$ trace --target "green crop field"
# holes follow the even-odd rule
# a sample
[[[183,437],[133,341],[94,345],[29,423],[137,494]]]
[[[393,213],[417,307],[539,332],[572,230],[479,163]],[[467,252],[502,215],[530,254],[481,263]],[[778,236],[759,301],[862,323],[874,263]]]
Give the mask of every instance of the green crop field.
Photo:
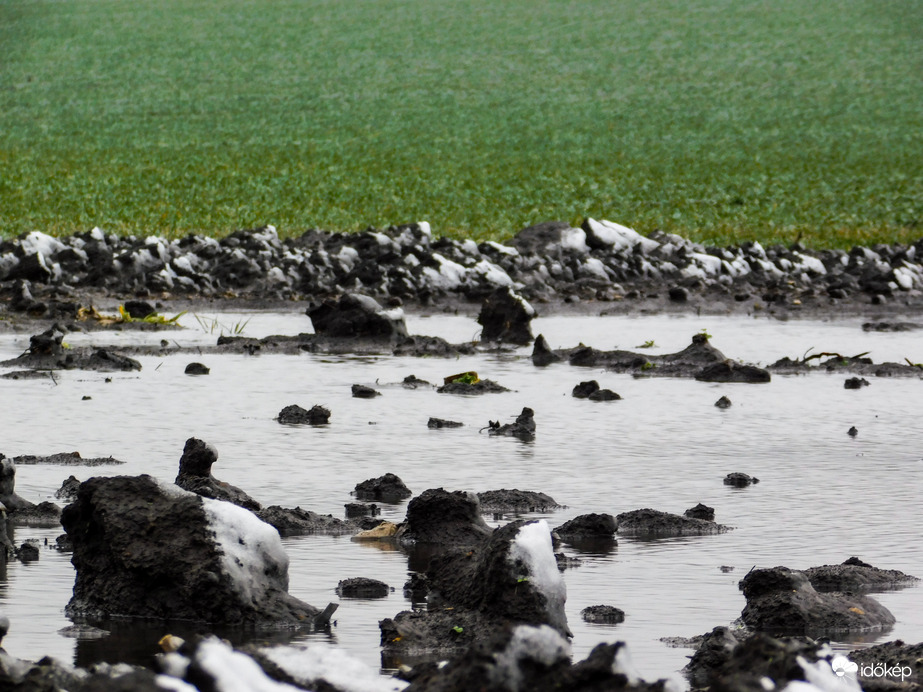
[[[923,233],[923,3],[913,0],[226,0],[0,0],[0,237],[38,229],[60,235],[97,226],[119,233],[182,235],[193,231],[220,236],[234,229],[273,224],[285,235],[313,228],[348,230],[428,219],[438,235],[502,239],[533,223],[553,219],[578,223],[584,215],[618,221],[646,233],[658,228],[721,245],[751,239],[844,247],[857,243],[915,241]]]

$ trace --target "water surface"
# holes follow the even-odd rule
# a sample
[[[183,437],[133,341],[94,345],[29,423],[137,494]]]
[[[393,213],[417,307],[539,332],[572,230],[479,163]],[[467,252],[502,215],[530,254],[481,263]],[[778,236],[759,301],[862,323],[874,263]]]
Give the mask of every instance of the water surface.
[[[660,637],[697,635],[736,619],[745,603],[736,583],[751,567],[806,567],[841,562],[853,554],[877,566],[923,575],[918,509],[923,483],[920,408],[923,386],[918,378],[874,378],[866,389],[844,390],[845,375],[776,376],[769,385],[722,385],[682,379],[644,379],[558,364],[538,370],[525,350],[452,359],[299,355],[214,355],[141,357],[141,373],[60,372],[52,381],[0,380],[0,396],[4,402],[2,452],[9,456],[79,450],[84,457],[114,456],[127,464],[109,467],[22,466],[17,471],[17,493],[34,502],[50,499],[66,477],[147,473],[172,482],[186,438],[196,436],[213,444],[221,454],[212,472],[268,505],[296,506],[340,516],[356,482],[388,472],[397,473],[416,494],[432,486],[479,491],[512,487],[546,492],[568,508],[541,516],[554,526],[584,512],[616,513],[646,507],[679,513],[701,501],[715,508],[717,521],[736,528],[723,535],[643,541],[624,536],[611,552],[583,554],[564,548],[582,564],[564,572],[575,656],[582,658],[599,641],[627,641],[641,675],[652,679],[682,668],[690,651],[665,647]],[[869,355],[877,361],[923,361],[923,349],[914,333],[864,333],[858,320],[806,322],[745,317],[547,317],[533,323],[554,347],[634,348],[654,340],[653,352],[677,352],[703,329],[727,356],[762,364],[816,350]],[[389,598],[374,601],[342,600],[331,635],[323,635],[375,667],[381,663],[377,622],[411,606],[401,591],[409,569],[403,553],[351,542],[348,537],[306,536],[284,539],[290,559],[290,593],[318,607],[338,599],[334,590],[340,578],[371,575],[395,587]],[[0,577],[0,609],[13,623],[3,647],[15,656],[36,659],[46,654],[81,663],[117,656],[124,628],[103,639],[81,642],[57,633],[71,623],[62,615],[75,579],[68,556],[47,548],[37,563],[10,562]],[[833,643],[847,651],[859,641],[923,641],[923,589],[918,587],[876,595],[898,618],[893,631]],[[212,344],[219,333],[186,315],[184,331],[157,334],[124,332],[67,335],[69,343],[114,346],[170,340],[183,345]],[[409,374],[431,381],[471,369],[515,391],[475,398],[441,395],[430,389],[406,390],[398,384]],[[210,315],[228,330],[247,321],[245,335],[291,334],[312,331],[304,315],[226,313]],[[464,316],[409,316],[410,331],[464,342],[477,337],[477,324]],[[536,441],[491,438],[479,431],[491,420],[512,421],[525,405],[535,409]],[[322,404],[333,411],[329,426],[286,428],[273,419],[288,404]],[[628,614],[616,627],[583,623],[579,610],[595,603],[615,605]],[[570,389],[588,378],[618,392],[624,400],[606,403],[572,399]],[[0,336],[0,359],[15,356],[29,344],[25,334]],[[733,470],[759,477],[762,483],[743,490],[723,486],[722,477]],[[14,538],[53,542],[60,530],[19,527]],[[352,399],[349,387],[355,382],[375,386],[383,395],[373,400]],[[462,429],[428,430],[429,415],[465,422]],[[184,367],[194,359],[212,368],[208,377],[186,377]],[[397,521],[405,515],[405,504],[384,507],[383,517]],[[713,407],[722,394],[734,402],[728,411]],[[163,631],[150,628],[150,652]],[[143,657],[144,646],[133,643],[131,656]]]

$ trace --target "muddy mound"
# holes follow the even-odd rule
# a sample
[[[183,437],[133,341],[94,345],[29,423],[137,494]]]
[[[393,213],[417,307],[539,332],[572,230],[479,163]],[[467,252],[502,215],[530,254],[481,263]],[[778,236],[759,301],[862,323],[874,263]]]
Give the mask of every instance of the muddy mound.
[[[358,339],[392,341],[400,341],[408,336],[402,310],[385,311],[378,302],[369,296],[350,293],[308,308],[306,313],[311,320],[316,334],[323,336],[344,339]]]
[[[477,544],[492,532],[481,516],[478,500],[476,495],[459,491],[450,492],[439,488],[426,490],[408,503],[405,523],[399,534],[400,540],[405,543],[425,543],[443,546]]]
[[[442,552],[433,557],[426,575],[429,608],[425,611],[406,611],[380,623],[382,645],[390,652],[412,652],[458,650],[479,640],[490,638],[512,624],[546,625],[561,635],[570,636],[565,613],[566,590],[553,553],[550,531],[545,521],[517,521],[500,528],[479,542],[459,549]]]
[[[64,452],[52,454],[47,456],[33,455],[20,455],[11,459],[17,465],[41,465],[46,464],[51,465],[84,466],[119,465],[126,463],[112,457],[94,458],[85,458],[77,451],[73,452]]]
[[[482,492],[477,494],[480,505],[481,513],[511,513],[544,512],[556,509],[561,507],[552,497],[544,493],[532,491],[524,491],[516,489],[503,489]]]
[[[766,383],[772,378],[767,370],[730,359],[710,343],[710,336],[703,333],[693,335],[690,345],[683,350],[669,354],[644,354],[620,349],[606,351],[583,345],[572,348],[551,350],[543,338],[537,339],[533,348],[532,359],[535,366],[544,366],[557,361],[567,361],[573,366],[605,369],[610,371],[648,377],[690,377],[703,381],[717,382]],[[609,390],[600,390],[598,382],[591,380],[577,384],[572,393],[573,397],[612,400],[619,397]]]
[[[0,363],[0,367],[26,368],[32,370],[67,370],[76,369],[108,372],[125,371],[141,371],[141,366],[138,361],[104,349],[76,348],[65,347],[63,330],[55,325],[44,332],[30,337],[30,347],[18,357]]]
[[[489,690],[493,692],[556,692],[562,690],[617,690],[625,692],[660,691],[664,689],[663,681],[650,684],[639,679],[630,665],[624,643],[600,644],[592,650],[586,659],[572,664],[570,643],[548,626],[535,627],[522,625],[479,641],[462,654],[450,660],[444,665],[421,665],[410,672],[411,683],[406,692],[450,692],[458,690]]]
[[[855,557],[851,557],[839,565],[827,565],[805,569],[804,573],[810,581],[812,586],[819,592],[833,592],[837,591],[862,592],[883,591],[916,585],[921,579],[897,570],[880,569],[862,561]]]
[[[752,570],[739,584],[747,602],[741,616],[742,621],[753,629],[781,635],[814,635],[837,632],[883,630],[889,629],[895,622],[894,616],[881,604],[870,597],[849,593],[816,591],[805,573],[781,567]]]
[[[228,624],[311,626],[318,610],[288,594],[288,561],[277,532],[245,510],[230,503],[211,500],[156,481],[149,476],[123,477],[92,478],[79,486],[77,500],[62,513],[62,524],[73,544],[72,561],[77,573],[73,596],[65,611],[71,616],[179,619]]]
[[[524,441],[530,441],[535,438],[536,426],[534,419],[534,411],[528,407],[524,407],[513,423],[501,425],[497,422],[490,422],[487,429],[490,436],[497,436],[514,437]]]
[[[652,509],[646,508],[620,514],[616,516],[619,534],[627,535],[652,536],[656,537],[698,535],[707,535],[727,532],[731,528],[707,520],[678,515]]]
[[[280,424],[287,425],[323,425],[328,424],[331,414],[330,410],[320,405],[315,405],[310,409],[307,410],[296,404],[286,406],[281,410],[276,419]]]
[[[554,530],[562,540],[569,543],[605,540],[614,540],[614,536],[618,528],[618,523],[612,515],[592,513],[578,516],[566,522]]]
[[[526,345],[532,342],[530,323],[535,316],[535,311],[532,306],[507,286],[496,290],[487,297],[483,303],[477,319],[478,324],[482,325],[481,342],[509,343]]]
[[[217,451],[209,444],[196,438],[190,438],[186,441],[179,465],[179,471],[174,483],[179,487],[207,498],[226,501],[252,511],[259,511],[261,505],[242,490],[234,486],[216,479],[211,473],[211,468],[218,458]]]
[[[13,512],[33,506],[33,503],[26,500],[15,493],[15,483],[16,467],[12,460],[7,458],[0,454],[0,501],[4,505],[5,511]]]
[[[257,517],[277,530],[280,536],[285,537],[310,534],[341,535],[348,534],[354,534],[365,528],[369,528],[361,517],[357,517],[345,520],[339,519],[328,514],[321,514],[298,507],[292,508],[287,508],[276,505],[272,505],[261,509],[255,512]]]
[[[813,683],[812,689],[837,689],[846,682],[835,675],[830,663],[832,656],[829,647],[808,638],[773,637],[760,633],[740,638],[725,627],[718,627],[705,635],[684,671],[694,689],[707,689],[731,691],[756,690],[766,689],[769,684],[774,689],[784,689],[789,682]]]
[[[389,472],[380,477],[366,480],[357,484],[354,490],[356,497],[361,500],[391,503],[397,503],[412,496],[412,492],[397,475]]]

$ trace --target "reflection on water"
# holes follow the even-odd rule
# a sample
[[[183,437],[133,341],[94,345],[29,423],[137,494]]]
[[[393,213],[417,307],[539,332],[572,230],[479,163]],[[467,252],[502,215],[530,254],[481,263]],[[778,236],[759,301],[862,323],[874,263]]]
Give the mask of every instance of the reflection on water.
[[[844,390],[842,375],[775,378],[770,385],[722,385],[684,380],[642,379],[560,364],[537,370],[524,348],[513,355],[466,356],[455,359],[323,356],[215,355],[144,357],[140,374],[61,372],[55,381],[0,380],[0,397],[5,402],[2,449],[7,456],[79,450],[85,456],[113,456],[127,463],[116,467],[20,467],[16,492],[34,502],[50,499],[66,477],[147,473],[172,482],[186,438],[197,435],[220,451],[213,473],[263,502],[341,515],[355,483],[388,472],[397,473],[416,494],[433,487],[479,491],[512,487],[548,493],[567,508],[539,515],[555,526],[579,514],[651,508],[679,513],[701,502],[716,509],[716,520],[735,529],[723,535],[646,540],[621,536],[617,546],[561,546],[564,553],[581,561],[566,571],[567,611],[576,656],[583,658],[598,641],[627,640],[640,673],[651,678],[682,668],[690,651],[665,647],[660,637],[697,635],[738,618],[745,602],[736,585],[750,568],[784,565],[794,568],[841,562],[853,554],[872,564],[923,576],[923,553],[916,516],[923,480],[920,408],[923,386],[919,379],[877,378],[860,391]],[[679,350],[704,327],[727,355],[762,364],[815,349],[870,354],[877,360],[923,360],[918,339],[909,334],[866,334],[854,323],[804,323],[746,319],[645,317],[641,318],[541,318],[536,325],[554,347],[585,343],[604,348],[629,348],[653,339],[660,353]],[[47,547],[61,531],[18,527],[15,542],[37,538],[43,547],[37,563],[10,562],[0,574],[0,609],[13,623],[3,646],[14,655],[34,659],[46,654],[79,662],[149,657],[168,626],[106,622],[109,638],[76,640],[57,633],[72,623],[62,615],[74,582],[69,556]],[[308,536],[286,538],[292,594],[318,607],[335,600],[338,580],[358,576],[375,577],[394,587],[387,598],[371,601],[342,600],[330,633],[309,636],[332,640],[374,666],[381,665],[377,622],[412,606],[402,589],[411,569],[422,569],[427,557],[351,541],[348,537]],[[428,388],[405,389],[398,384],[409,374],[436,383],[449,373],[474,370],[514,391],[477,397],[443,396]],[[918,587],[875,595],[899,620],[888,638],[923,641],[923,589]],[[490,420],[512,422],[525,405],[535,409],[536,439],[529,444],[480,432]],[[410,320],[411,331],[467,341],[474,332],[470,319],[435,316]],[[333,411],[327,427],[281,426],[274,419],[284,406],[296,403],[306,408],[319,403]],[[256,315],[247,326],[250,336],[306,331],[303,316]],[[621,394],[622,401],[593,402],[571,398],[573,385],[589,378]],[[624,609],[627,620],[615,626],[583,623],[580,610],[601,603]],[[67,341],[109,345],[159,341],[160,334],[70,335]],[[741,490],[722,485],[722,478],[733,470],[759,477],[762,483]],[[15,356],[28,344],[28,336],[0,336],[0,358]],[[351,398],[353,383],[375,384],[383,396],[367,400]],[[191,330],[169,335],[181,343],[214,343],[214,336]],[[463,421],[462,429],[429,430],[429,416]],[[211,367],[211,375],[192,379],[182,372],[191,359]],[[382,520],[401,521],[407,504],[382,505]],[[713,407],[722,394],[733,402],[727,411]],[[170,624],[173,635],[197,629]],[[855,640],[833,644],[845,651]]]

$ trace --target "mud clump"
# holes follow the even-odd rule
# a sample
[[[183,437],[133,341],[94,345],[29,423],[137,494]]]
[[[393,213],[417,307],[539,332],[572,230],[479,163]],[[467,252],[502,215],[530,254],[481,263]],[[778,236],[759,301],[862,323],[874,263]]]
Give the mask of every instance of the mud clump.
[[[234,486],[216,479],[211,473],[211,468],[218,458],[217,451],[209,444],[196,438],[190,438],[186,441],[179,465],[179,471],[174,483],[187,491],[212,499],[226,501],[255,512],[260,510],[261,505],[242,490]]]
[[[724,383],[770,383],[771,375],[767,370],[751,365],[728,361],[709,365],[695,375],[695,379],[700,381]]]
[[[63,510],[62,525],[73,543],[73,563],[77,573],[73,596],[66,608],[67,616],[184,619],[201,622],[232,624],[311,626],[318,610],[288,595],[287,559],[277,533],[246,510],[229,503],[215,501],[162,484],[149,476],[129,477],[95,477],[81,484],[76,501]]]
[[[328,514],[321,514],[298,507],[292,508],[287,508],[276,505],[272,505],[256,511],[257,517],[277,530],[280,536],[285,537],[310,534],[341,535],[346,534],[354,534],[366,528],[372,528],[367,523],[378,524],[377,520],[362,516],[349,518],[345,521]]]
[[[355,503],[347,503],[344,505],[346,518],[352,518],[368,516],[376,516],[380,514],[381,511],[377,504]]]
[[[450,382],[437,388],[437,393],[469,395],[481,395],[491,393],[502,393],[509,392],[509,389],[489,379],[484,379],[473,383],[469,383],[456,381]]]
[[[564,541],[569,543],[590,541],[609,540],[614,540],[614,536],[618,528],[618,523],[612,515],[592,513],[578,516],[566,522],[555,529],[555,533]]]
[[[406,611],[380,623],[383,647],[392,651],[411,651],[461,648],[477,640],[489,638],[511,624],[547,625],[561,635],[569,636],[564,607],[566,592],[554,558],[550,532],[545,521],[515,521],[487,534],[478,541],[462,549],[445,551],[433,557],[426,573],[429,609],[421,612]],[[456,625],[445,626],[447,615]]]
[[[694,689],[733,690],[765,690],[765,681],[770,681],[774,689],[784,689],[790,682],[817,683],[825,677],[830,688],[842,682],[830,668],[831,652],[826,645],[804,637],[774,637],[761,633],[740,637],[725,627],[717,627],[703,637],[683,672]]]
[[[610,605],[596,605],[584,608],[581,612],[581,616],[584,621],[589,623],[610,624],[617,624],[625,621],[625,614],[622,610]]]
[[[544,367],[563,360],[562,356],[556,353],[551,349],[543,335],[539,335],[536,339],[533,346],[532,361],[535,366],[540,367]]]
[[[339,596],[344,598],[365,599],[374,599],[387,597],[390,592],[390,587],[385,583],[375,579],[359,577],[342,580],[337,585],[336,591]]]
[[[888,629],[894,624],[895,618],[885,607],[870,597],[852,593],[820,592],[813,587],[806,573],[780,567],[753,570],[738,584],[747,601],[740,618],[752,629],[782,635],[806,635],[817,636],[824,633]]]
[[[68,503],[76,499],[77,489],[79,488],[80,482],[75,476],[71,475],[64,481],[59,489],[55,491],[55,498],[68,502]]]
[[[184,374],[195,376],[202,376],[210,374],[210,369],[202,363],[196,362],[191,362],[185,367]]]
[[[398,535],[400,542],[412,544],[431,544],[443,547],[472,545],[478,543],[492,532],[482,518],[477,495],[459,491],[450,492],[440,488],[426,490],[408,503],[405,522]]]
[[[590,380],[587,382],[582,382],[575,387],[570,395],[576,399],[588,399],[591,401],[617,401],[622,398],[610,389],[601,389],[597,380]]]
[[[917,584],[921,579],[897,570],[880,569],[862,561],[856,557],[851,557],[841,564],[813,567],[803,571],[818,592],[840,591],[845,592],[873,592],[897,589]]]
[[[510,343],[520,345],[526,345],[532,342],[530,323],[535,315],[535,309],[509,287],[495,289],[484,301],[477,319],[478,324],[482,325],[481,342]]]
[[[454,428],[463,427],[464,424],[460,422],[432,417],[430,417],[426,426],[431,429]]]
[[[493,692],[557,692],[561,690],[618,690],[624,692],[663,692],[665,681],[650,683],[638,679],[630,665],[625,665],[627,651],[625,643],[598,644],[583,661],[571,662],[569,642],[547,626],[518,625],[479,641],[443,666],[422,664],[411,671],[412,682],[405,692],[448,692],[458,690],[489,690]]]
[[[528,407],[524,407],[514,423],[510,424],[500,425],[499,422],[490,422],[487,429],[490,436],[501,436],[514,437],[524,441],[532,441],[535,437],[536,426],[534,419],[534,411]]]
[[[353,384],[351,387],[351,394],[353,398],[358,398],[371,399],[382,395],[381,393],[371,387],[359,384]]]
[[[297,405],[290,405],[283,408],[278,415],[277,419],[280,424],[289,425],[324,425],[328,423],[330,418],[331,413],[329,409],[319,405],[314,405],[309,411]]]
[[[18,357],[0,363],[4,367],[20,367],[32,370],[70,370],[75,369],[110,372],[123,371],[141,371],[141,364],[133,359],[104,349],[70,348],[66,349],[63,341],[64,331],[56,324],[44,332],[30,337],[30,345],[28,350]]]
[[[845,379],[844,386],[845,389],[850,389],[855,390],[870,386],[870,384],[867,379],[856,377]]]
[[[18,495],[15,491],[15,486],[16,466],[12,459],[7,458],[0,452],[0,501],[4,506],[7,512],[14,513],[32,508],[35,504]]]
[[[396,474],[387,473],[382,476],[361,482],[356,485],[354,491],[357,498],[361,500],[394,504],[412,496],[412,492]]]
[[[516,489],[502,489],[482,492],[477,494],[481,513],[512,513],[545,512],[562,507],[552,497],[544,493],[532,491],[524,491]]]
[[[697,505],[684,511],[684,517],[709,521],[715,521],[715,509],[702,503],[698,503]]]
[[[46,456],[34,455],[23,455],[15,457],[12,459],[17,466],[28,465],[44,465],[87,466],[120,465],[126,462],[110,457],[101,457],[97,458],[87,457],[83,457],[79,451],[57,453]]]
[[[741,488],[751,485],[759,483],[759,479],[740,472],[733,472],[727,474],[723,480],[724,485]]]
[[[592,394],[600,390],[600,384],[595,380],[581,382],[573,388],[571,397],[583,399],[589,398]]]
[[[7,512],[11,524],[38,526],[56,526],[59,522],[61,509],[53,503],[45,501],[38,504],[33,503],[16,494],[15,487],[16,465],[13,460],[0,453],[0,509],[0,514],[3,533],[0,544],[12,548],[9,538],[5,532],[7,523]]]
[[[433,386],[430,382],[418,378],[412,374],[405,377],[401,384],[404,389],[414,389],[431,387]]]
[[[408,337],[402,311],[385,311],[377,301],[368,296],[356,294],[346,294],[338,299],[332,299],[308,308],[306,312],[318,335],[341,339],[363,339],[388,342],[399,341]]]
[[[674,536],[709,535],[727,532],[731,528],[707,520],[682,516],[652,509],[646,508],[620,514],[616,516],[619,534],[657,537]]]

